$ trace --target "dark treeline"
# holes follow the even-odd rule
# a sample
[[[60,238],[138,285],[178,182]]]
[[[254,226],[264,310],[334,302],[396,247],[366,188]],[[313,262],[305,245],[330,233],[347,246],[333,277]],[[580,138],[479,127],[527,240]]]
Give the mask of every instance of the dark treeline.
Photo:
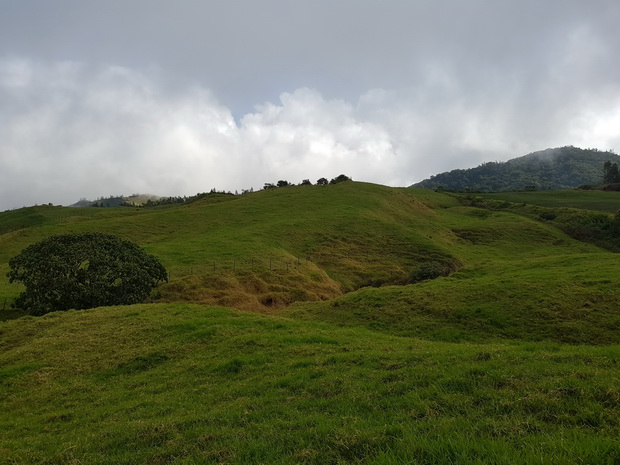
[[[129,198],[125,198],[121,196],[111,196],[108,198],[100,198],[89,206],[95,207],[115,207],[119,206],[128,207],[143,207],[147,208],[168,205],[189,203],[212,196],[229,196],[244,195],[255,192],[253,188],[247,189],[242,189],[241,193],[221,190],[213,189],[207,193],[198,193],[192,196],[172,196],[157,198],[149,198],[144,203],[130,200],[140,196],[136,195]],[[316,181],[317,186],[333,184],[351,180],[348,176],[342,174],[329,180],[323,177]],[[265,183],[262,190],[284,187],[294,186],[296,185],[285,180],[280,180],[276,183]],[[308,179],[304,179],[298,184],[301,186],[313,186],[312,182]]]
[[[316,181],[316,185],[321,185],[336,184],[342,182],[351,180],[351,178],[343,174],[342,174],[334,178],[329,181],[325,177],[320,178]],[[285,180],[279,180],[276,184],[270,183],[265,183],[263,189],[271,189],[275,188],[282,187],[294,186],[294,183],[290,183]],[[298,185],[313,185],[309,179],[305,179]]]
[[[613,163],[610,161],[606,161],[603,166],[603,182],[606,184],[613,184],[620,183],[620,171],[617,163]]]

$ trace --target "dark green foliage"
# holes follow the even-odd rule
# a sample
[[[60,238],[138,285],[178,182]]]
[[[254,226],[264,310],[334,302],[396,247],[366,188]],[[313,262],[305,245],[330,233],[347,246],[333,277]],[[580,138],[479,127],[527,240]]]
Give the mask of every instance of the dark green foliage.
[[[620,156],[613,153],[591,149],[584,149],[569,146],[558,148],[548,149],[530,154],[504,162],[490,162],[471,169],[463,169],[437,174],[410,187],[439,188],[455,191],[473,191],[490,192],[495,191],[546,190],[569,189],[584,185],[599,185],[603,179],[601,175],[601,165],[606,162],[613,166],[611,160],[620,161]]]
[[[317,180],[317,185],[327,185],[329,181],[326,178],[322,177]]]
[[[550,221],[555,219],[556,218],[556,214],[554,212],[550,211],[543,211],[539,216],[540,219]]]
[[[352,179],[343,174],[342,174],[334,178],[330,181],[330,184],[335,184],[351,180]]]
[[[423,264],[411,274],[410,280],[414,283],[450,275],[453,272],[459,268],[459,264],[455,261],[450,262],[446,261],[431,261]]]
[[[190,197],[182,197],[178,196],[174,197],[173,196],[167,197],[163,197],[156,200],[148,199],[143,206],[146,207],[152,207],[164,205],[181,204],[189,201],[195,197],[201,195],[205,194],[197,194],[196,196]],[[136,206],[129,202],[125,202],[119,206],[133,207]]]
[[[604,175],[603,176],[603,183],[608,184],[620,183],[620,171],[617,163],[611,163],[611,161],[606,161],[603,166]]]
[[[619,210],[614,217],[610,230],[611,230],[611,233],[617,237],[620,237],[620,210]]]
[[[165,269],[154,256],[148,254],[135,244],[112,235],[97,233],[83,233],[51,236],[24,249],[21,253],[10,260],[9,282],[22,282],[26,288],[15,302],[15,307],[30,311],[33,315],[41,315],[52,311],[72,309],[82,309],[108,305],[128,305],[143,302],[149,297],[151,291],[161,281],[167,281],[167,273]]]

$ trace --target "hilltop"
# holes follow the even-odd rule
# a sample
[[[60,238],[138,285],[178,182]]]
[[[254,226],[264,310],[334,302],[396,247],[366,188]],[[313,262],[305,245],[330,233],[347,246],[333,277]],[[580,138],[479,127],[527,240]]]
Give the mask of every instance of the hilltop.
[[[552,148],[536,152],[504,162],[487,162],[475,168],[454,170],[438,174],[411,186],[436,189],[440,188],[453,191],[480,191],[484,192],[499,191],[544,190],[555,190],[570,189],[585,185],[598,185],[602,183],[603,175],[603,164],[607,161],[614,163],[620,162],[620,156],[612,152],[566,146],[558,148]]]

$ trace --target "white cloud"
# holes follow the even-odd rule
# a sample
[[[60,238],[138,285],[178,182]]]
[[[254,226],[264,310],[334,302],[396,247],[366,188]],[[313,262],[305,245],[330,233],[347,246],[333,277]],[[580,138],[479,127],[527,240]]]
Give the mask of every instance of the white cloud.
[[[82,197],[95,198],[102,195],[138,192],[148,192],[164,195],[180,195],[219,189],[260,188],[263,183],[286,179],[292,182],[345,173],[355,178],[381,182],[391,181],[394,173],[389,135],[377,124],[358,120],[351,105],[342,101],[327,101],[316,91],[304,89],[282,95],[279,104],[265,103],[236,123],[229,110],[217,102],[208,90],[196,87],[180,92],[169,92],[161,82],[125,68],[115,67],[92,68],[78,63],[43,64],[24,61],[6,61],[0,65],[2,105],[0,135],[3,145],[0,149],[0,209],[39,203],[71,203]]]
[[[309,89],[299,89],[294,92],[282,94],[279,105],[268,103],[257,107],[256,112],[245,116],[241,121],[240,130],[243,140],[243,150],[256,150],[266,166],[266,175],[271,177],[290,178],[295,182],[305,178],[331,177],[344,173],[356,179],[365,179],[377,182],[389,182],[394,176],[393,150],[389,134],[379,125],[358,118],[352,105],[340,100],[326,101],[319,92]]]
[[[567,144],[617,150],[620,107],[617,83],[595,88],[572,86],[571,78],[583,82],[584,76],[570,77],[571,62],[583,60],[583,53],[568,47],[565,69],[542,70],[531,92],[527,87],[528,80],[507,79],[505,75],[491,73],[485,77],[484,90],[464,90],[470,77],[461,75],[450,63],[429,63],[415,85],[404,88],[368,90],[354,101],[326,98],[317,90],[302,88],[281,94],[278,102],[265,102],[236,121],[229,108],[221,104],[209,90],[197,85],[181,87],[167,82],[159,71],[139,71],[117,66],[94,66],[73,62],[47,63],[15,59],[0,60],[0,210],[47,202],[70,204],[81,197],[94,198],[111,194],[150,193],[161,195],[189,195],[215,188],[235,191],[283,179],[297,183],[306,178],[333,177],[343,173],[360,180],[392,185],[407,185],[447,169],[471,167],[485,161],[504,160],[543,148]]]

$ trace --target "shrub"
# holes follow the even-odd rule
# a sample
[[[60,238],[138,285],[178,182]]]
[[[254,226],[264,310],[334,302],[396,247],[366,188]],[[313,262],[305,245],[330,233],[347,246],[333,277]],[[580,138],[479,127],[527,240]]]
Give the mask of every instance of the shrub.
[[[410,282],[415,283],[427,280],[435,279],[441,277],[447,276],[456,271],[460,268],[461,264],[457,259],[448,259],[444,260],[437,260],[424,263],[410,274]]]
[[[108,234],[96,233],[83,233],[51,236],[26,248],[9,262],[10,270],[7,275],[10,282],[22,282],[26,288],[15,302],[14,307],[30,311],[33,315],[41,315],[55,310],[82,309],[108,305],[126,305],[144,302],[160,281],[167,281],[167,272],[157,259],[133,243]]]
[[[328,183],[332,184],[335,184],[351,180],[352,179],[343,174],[340,175],[333,179]]]
[[[554,212],[548,211],[544,211],[546,212],[542,212],[539,216],[539,219],[547,221],[551,221],[555,219],[556,218],[556,214]]]

